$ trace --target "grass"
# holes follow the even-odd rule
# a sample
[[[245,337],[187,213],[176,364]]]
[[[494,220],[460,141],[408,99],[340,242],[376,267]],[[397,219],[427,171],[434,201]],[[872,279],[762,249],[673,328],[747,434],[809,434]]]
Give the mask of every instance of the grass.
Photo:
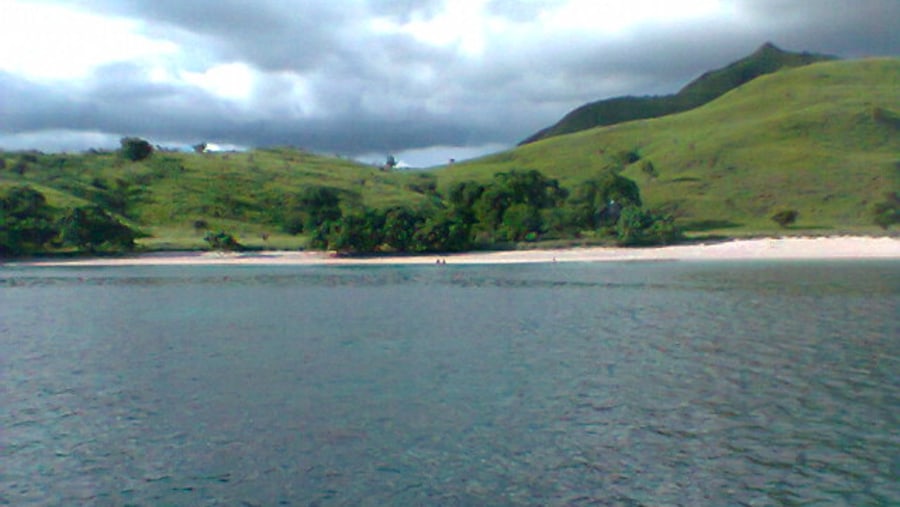
[[[661,96],[639,97],[630,96],[613,98],[590,103],[579,107],[567,114],[557,123],[529,137],[523,144],[554,136],[568,134],[599,126],[611,125],[633,120],[658,117],[689,110],[709,102],[753,79],[782,69],[802,66],[821,61],[835,60],[833,56],[806,53],[794,53],[782,50],[767,42],[752,54],[723,68],[708,72],[688,84],[676,94]]]
[[[304,248],[307,238],[282,233],[276,218],[288,195],[301,193],[308,186],[329,186],[340,191],[345,207],[364,206],[382,208],[403,204],[417,206],[429,202],[428,187],[434,185],[434,176],[427,174],[385,172],[377,168],[338,158],[321,156],[290,148],[272,148],[239,153],[182,153],[160,152],[141,162],[130,162],[113,153],[59,154],[22,153],[0,153],[5,169],[0,171],[0,187],[27,184],[44,194],[52,206],[62,208],[95,203],[115,211],[118,216],[148,235],[138,241],[140,246],[150,249],[197,249],[206,247],[203,237],[205,230],[225,230],[237,236],[242,243],[250,247],[288,249]],[[109,204],[117,199],[126,203],[118,207]],[[21,164],[25,165],[21,175],[13,169]],[[198,221],[207,224],[199,230],[194,226]]]
[[[882,198],[884,192],[900,190],[900,133],[894,120],[900,112],[900,58],[881,58],[820,63],[760,77],[697,109],[667,117],[635,121],[547,139],[504,152],[437,170],[442,188],[466,179],[485,180],[495,173],[515,168],[538,169],[569,187],[607,168],[619,168],[624,175],[639,182],[646,205],[673,212],[684,224],[698,232],[734,235],[780,234],[785,232],[769,218],[774,208],[795,208],[801,214],[792,232],[874,231],[869,214],[871,205]],[[621,165],[621,153],[636,151],[642,160],[628,165]],[[641,161],[651,160],[659,176],[649,178],[641,170]],[[710,223],[729,224],[711,228]]]

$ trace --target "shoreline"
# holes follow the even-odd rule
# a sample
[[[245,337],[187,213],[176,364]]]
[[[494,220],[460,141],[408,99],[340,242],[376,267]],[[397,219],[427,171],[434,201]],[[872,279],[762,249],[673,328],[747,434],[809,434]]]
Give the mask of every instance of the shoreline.
[[[340,257],[323,251],[196,252],[156,252],[123,257],[102,257],[11,261],[0,265],[37,267],[123,266],[208,265],[323,265],[327,266],[370,265],[414,265],[435,264],[439,260],[451,264],[466,265],[571,262],[661,261],[796,260],[879,259],[900,259],[900,237],[835,236],[831,237],[796,237],[740,239],[721,242],[649,247],[580,247],[556,249],[546,249],[364,257]]]

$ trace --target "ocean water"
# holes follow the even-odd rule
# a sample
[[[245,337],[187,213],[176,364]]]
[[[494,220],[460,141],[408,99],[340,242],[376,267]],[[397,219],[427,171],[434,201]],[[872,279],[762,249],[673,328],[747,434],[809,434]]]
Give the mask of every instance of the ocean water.
[[[627,506],[900,505],[900,261],[839,262],[660,262],[481,266],[327,267],[254,267],[0,268],[0,505],[306,505],[574,505]]]

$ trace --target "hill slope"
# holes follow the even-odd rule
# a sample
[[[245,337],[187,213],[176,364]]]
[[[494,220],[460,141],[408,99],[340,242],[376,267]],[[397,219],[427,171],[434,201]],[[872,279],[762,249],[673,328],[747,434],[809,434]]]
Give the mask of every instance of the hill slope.
[[[615,167],[640,184],[646,204],[673,212],[693,230],[716,229],[730,235],[779,231],[769,218],[774,208],[787,207],[800,211],[799,227],[824,233],[871,227],[870,207],[888,191],[900,191],[900,71],[900,58],[884,58],[819,63],[760,77],[697,109],[661,118],[635,121],[546,139],[505,152],[439,170],[441,187],[466,179],[484,180],[499,171],[521,168],[540,170],[569,186],[588,178],[605,168]]]
[[[203,236],[206,229],[222,229],[237,234],[244,244],[277,248],[294,248],[305,244],[305,238],[283,234],[284,211],[297,196],[310,187],[327,187],[340,194],[343,207],[363,206],[381,208],[399,204],[417,205],[429,201],[426,195],[435,185],[431,174],[382,172],[377,168],[342,159],[320,156],[289,148],[275,148],[236,153],[192,153],[158,152],[141,162],[131,162],[112,152],[97,152],[81,154],[0,153],[0,188],[28,184],[45,195],[52,206],[60,208],[90,204],[100,205],[150,236],[141,242],[152,248],[192,248],[204,246]]]
[[[625,96],[594,102],[579,107],[567,114],[557,123],[536,133],[519,144],[526,144],[550,137],[572,133],[599,126],[611,125],[638,119],[655,118],[692,109],[704,104],[757,77],[784,69],[802,66],[817,62],[836,59],[831,56],[806,53],[795,53],[784,51],[767,42],[752,54],[723,68],[705,73],[673,95],[644,97]]]

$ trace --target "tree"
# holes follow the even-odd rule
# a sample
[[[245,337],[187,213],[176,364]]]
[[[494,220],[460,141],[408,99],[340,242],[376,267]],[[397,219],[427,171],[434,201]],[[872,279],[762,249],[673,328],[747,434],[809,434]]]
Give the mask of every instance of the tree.
[[[505,240],[519,240],[529,233],[539,234],[542,222],[541,210],[556,207],[563,203],[568,195],[567,190],[560,187],[557,180],[548,178],[538,171],[534,170],[524,171],[514,170],[507,173],[497,173],[491,183],[483,187],[472,182],[468,182],[456,185],[450,191],[450,203],[458,209],[467,211],[473,223],[477,235],[489,238],[498,235]],[[506,213],[515,208],[509,218],[505,218]]]
[[[514,204],[504,212],[502,222],[502,230],[501,234],[509,241],[521,241],[527,238],[536,238],[538,234],[542,231],[543,223],[542,217],[539,208],[525,204]]]
[[[594,230],[601,227],[614,225],[618,219],[618,212],[611,213],[611,206],[620,210],[625,207],[635,207],[640,208],[642,204],[639,188],[634,181],[617,174],[612,171],[606,171],[597,177],[583,182],[576,188],[570,201],[575,225],[587,229]]]
[[[375,210],[367,209],[363,211],[343,216],[337,221],[328,225],[327,248],[341,252],[374,252],[383,242],[384,237],[383,232],[385,216]]]
[[[789,209],[785,209],[775,212],[771,217],[772,220],[782,227],[786,227],[794,223],[798,217],[799,214],[797,210]]]
[[[0,196],[0,211],[6,216],[21,219],[33,217],[42,217],[46,218],[47,210],[46,200],[43,194],[29,186],[16,186],[10,188]]]
[[[389,209],[384,215],[383,236],[383,244],[392,250],[402,252],[410,251],[413,248],[415,231],[425,222],[425,218],[420,214],[413,211],[405,207],[397,207]]]
[[[134,243],[137,233],[127,226],[123,224],[100,207],[94,206],[85,206],[72,209],[60,220],[60,231],[63,242],[91,252],[95,252],[102,247],[111,250],[130,250],[134,248]]]
[[[331,188],[315,186],[306,189],[300,198],[300,205],[307,215],[307,219],[304,226],[309,229],[315,228],[326,222],[333,221],[340,219],[342,213],[340,205],[340,198],[337,190]]]
[[[440,252],[463,251],[472,247],[471,232],[472,224],[454,210],[440,210],[428,218],[422,226],[414,232],[414,250],[418,252]]]
[[[281,221],[283,229],[290,234],[297,234],[305,231],[314,234],[329,222],[334,222],[342,216],[338,191],[328,187],[312,186],[306,188],[301,194],[288,196],[284,205],[283,217]]]
[[[127,159],[133,161],[139,161],[148,158],[153,152],[154,148],[148,141],[135,137],[125,137],[120,140],[122,155]]]
[[[466,209],[471,210],[472,206],[477,202],[485,190],[484,186],[474,181],[464,181],[456,184],[451,187],[448,193],[448,200],[453,206],[459,209]]]
[[[503,188],[510,194],[512,204],[525,204],[537,208],[545,208],[555,206],[562,202],[567,197],[568,192],[560,187],[557,180],[548,178],[537,170],[521,171],[514,170],[507,173],[499,173],[495,175],[495,184]]]
[[[617,243],[623,246],[630,246],[664,244],[670,244],[681,238],[681,231],[675,224],[673,216],[656,214],[650,211],[646,211],[634,206],[630,206],[623,209],[616,225]]]
[[[0,194],[0,255],[20,255],[42,250],[48,242],[57,236],[58,232],[53,222],[52,209],[47,205],[45,197],[39,192],[28,186],[19,186],[11,188]]]
[[[393,155],[387,155],[385,163],[383,167],[386,170],[390,170],[394,168],[398,165],[398,161],[396,159]]]
[[[208,145],[204,142],[191,146],[195,153],[203,154],[206,150]]]

